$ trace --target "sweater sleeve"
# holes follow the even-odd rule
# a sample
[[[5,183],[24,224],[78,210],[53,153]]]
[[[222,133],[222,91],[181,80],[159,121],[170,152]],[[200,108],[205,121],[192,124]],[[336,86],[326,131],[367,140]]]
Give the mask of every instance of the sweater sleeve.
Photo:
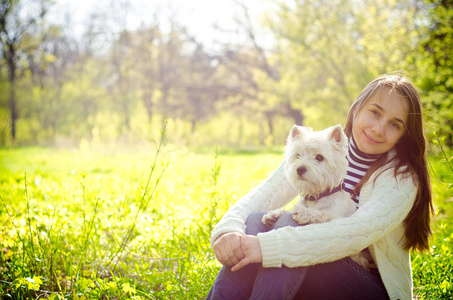
[[[252,212],[261,211],[265,211],[265,212],[282,207],[296,197],[297,191],[286,178],[284,174],[284,166],[285,162],[283,161],[270,175],[255,188],[239,199],[226,213],[215,227],[211,235],[211,246],[221,234],[232,232],[238,232],[245,235],[245,222],[247,218]]]
[[[258,234],[259,241],[263,256],[263,267],[281,267],[282,264],[288,267],[294,267],[305,266],[334,261],[354,254],[373,244],[400,225],[409,212],[413,204],[417,190],[411,178],[395,178],[393,169],[381,173],[374,182],[373,178],[362,187],[361,194],[366,200],[354,214],[347,218],[337,219],[327,223],[317,224],[295,227],[286,227],[268,232]]]

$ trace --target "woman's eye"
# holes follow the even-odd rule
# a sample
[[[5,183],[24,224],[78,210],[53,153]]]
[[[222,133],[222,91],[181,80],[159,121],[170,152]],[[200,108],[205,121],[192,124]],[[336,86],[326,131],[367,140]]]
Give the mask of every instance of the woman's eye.
[[[379,114],[380,113],[376,110],[371,110],[371,113],[374,115],[378,116]]]
[[[324,157],[322,155],[318,155],[314,158],[319,162],[320,162],[324,160]]]
[[[395,129],[399,129],[401,127],[396,123],[391,123],[391,126],[395,128]]]

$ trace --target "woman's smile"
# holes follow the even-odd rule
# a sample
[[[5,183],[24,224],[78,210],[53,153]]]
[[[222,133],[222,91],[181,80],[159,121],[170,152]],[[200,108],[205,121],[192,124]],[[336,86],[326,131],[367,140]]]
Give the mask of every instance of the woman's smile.
[[[381,142],[373,138],[364,131],[365,132],[363,132],[365,136],[369,141],[369,142],[373,144],[377,144],[381,143]]]

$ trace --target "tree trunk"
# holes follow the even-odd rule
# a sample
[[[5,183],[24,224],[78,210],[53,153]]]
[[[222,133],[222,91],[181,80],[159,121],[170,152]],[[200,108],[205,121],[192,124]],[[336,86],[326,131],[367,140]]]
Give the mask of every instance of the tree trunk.
[[[17,109],[16,99],[15,88],[15,78],[14,80],[10,80],[10,84],[11,86],[9,104],[10,108],[11,124],[11,136],[14,143],[16,139],[16,121],[18,116]]]
[[[275,111],[266,111],[265,114],[268,126],[269,131],[269,135],[273,136],[274,132],[274,123]]]
[[[147,115],[149,124],[152,124],[153,110],[152,94],[152,90],[149,88],[145,88],[144,93],[142,99]]]
[[[304,116],[301,111],[293,108],[292,107],[290,103],[287,103],[286,107],[287,113],[289,116],[293,118],[294,122],[294,124],[301,126],[303,126]]]
[[[9,77],[10,87],[10,95],[9,103],[11,122],[11,136],[14,144],[16,137],[16,121],[18,117],[17,105],[16,96],[16,50],[13,44],[9,44],[8,47],[8,52],[6,56],[7,60]]]

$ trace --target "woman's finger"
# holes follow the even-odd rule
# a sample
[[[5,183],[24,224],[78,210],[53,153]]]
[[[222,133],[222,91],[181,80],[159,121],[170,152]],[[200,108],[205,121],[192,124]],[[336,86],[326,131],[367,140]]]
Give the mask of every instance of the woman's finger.
[[[245,258],[244,259],[240,261],[231,268],[231,271],[234,272],[239,270],[246,266],[250,263],[247,257]]]
[[[233,234],[226,237],[228,238],[228,242],[226,245],[228,260],[228,265],[233,265],[237,264],[240,260],[244,258],[243,251],[242,253],[241,245],[240,241],[241,235]]]
[[[237,233],[229,233],[222,236],[214,243],[213,248],[215,254],[220,263],[231,266],[239,262],[244,256],[241,249],[240,242],[240,238],[241,234]]]
[[[262,254],[258,238],[255,236],[251,236],[247,235],[240,238],[241,245],[245,258],[241,260],[232,267],[231,271],[236,271],[244,267],[250,263],[262,263]]]
[[[238,235],[231,239],[232,255],[233,253],[234,257],[232,260],[233,264],[235,264],[237,263],[245,257],[245,256],[241,247],[241,240],[242,236],[240,235]]]

